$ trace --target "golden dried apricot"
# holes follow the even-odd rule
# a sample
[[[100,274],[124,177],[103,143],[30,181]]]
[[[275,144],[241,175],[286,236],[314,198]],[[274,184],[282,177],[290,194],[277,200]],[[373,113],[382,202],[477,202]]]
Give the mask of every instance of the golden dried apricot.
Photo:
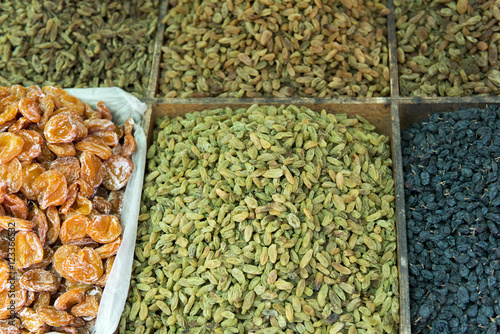
[[[37,311],[38,315],[44,322],[50,326],[58,327],[63,326],[70,324],[74,317],[68,313],[64,311],[57,310],[54,306],[42,306]]]
[[[31,308],[26,307],[17,313],[21,321],[22,326],[31,332],[36,332],[40,333],[40,331],[45,325],[44,321],[40,318],[35,310]]]
[[[54,303],[54,307],[59,310],[65,310],[69,308],[70,308],[76,304],[80,303],[83,299],[85,295],[85,290],[81,288],[76,288],[68,291],[59,296]]]
[[[16,116],[18,112],[18,107],[17,103],[15,103],[7,104],[6,106],[2,106],[2,104],[5,104],[10,102],[11,98],[7,97],[0,101],[0,125],[2,125],[14,119],[15,119]]]
[[[20,190],[28,199],[33,200],[37,200],[37,194],[32,188],[32,184],[35,179],[46,170],[38,163],[33,163],[23,168],[23,182],[22,186]]]
[[[7,230],[13,227],[14,227],[16,232],[19,231],[30,231],[36,226],[35,223],[28,220],[17,218],[10,217],[6,216],[0,216],[0,228],[6,229]]]
[[[16,234],[15,239],[15,265],[16,269],[26,268],[43,260],[43,247],[38,237],[34,232],[28,231],[21,231]]]
[[[5,179],[7,182],[8,186],[7,190],[11,193],[17,193],[20,189],[22,186],[23,180],[22,169],[22,165],[18,159],[14,157],[8,164],[7,170],[7,174]]]
[[[98,248],[96,248],[96,251],[102,259],[110,258],[112,256],[116,255],[118,251],[122,241],[122,240],[121,236],[114,241],[106,244]]]
[[[87,234],[94,240],[100,243],[107,243],[111,242],[115,240],[121,235],[122,229],[118,218],[112,215],[98,215],[93,217],[91,221],[87,226]]]
[[[40,119],[41,118],[38,106],[36,100],[30,97],[23,97],[18,103],[18,109],[21,114],[32,122],[37,123]]]
[[[115,256],[114,256],[107,259],[105,265],[105,272],[99,280],[95,283],[97,286],[104,287],[106,284],[109,277],[116,258]]]
[[[72,96],[62,89],[58,87],[48,86],[44,86],[42,89],[43,93],[48,94],[46,95],[51,95],[54,99],[55,104],[58,109],[64,107],[68,108],[72,110],[79,115],[83,115],[84,111],[84,104],[79,99]]]
[[[60,247],[54,252],[53,259],[53,266],[57,273],[62,276],[65,277],[65,270],[64,263],[70,254],[75,254],[79,252],[80,251],[80,247],[73,245],[64,245]]]
[[[80,156],[81,170],[81,177],[89,186],[93,188],[97,188],[102,182],[106,173],[105,167],[101,160],[96,156],[92,153],[88,151],[84,151]]]
[[[65,202],[59,207],[59,212],[63,214],[67,214],[72,206],[76,200],[78,193],[78,184],[74,183],[73,183],[69,186],[68,191],[68,193]]]
[[[28,209],[25,203],[22,199],[15,195],[9,194],[5,194],[3,198],[4,198],[3,206],[6,211],[11,215],[16,218],[27,219],[28,215]]]
[[[68,209],[66,215],[65,213],[65,218],[68,218],[75,215],[85,215],[83,216],[89,215],[92,211],[92,202],[86,197],[79,193],[78,193],[75,201],[72,206]]]
[[[120,189],[124,187],[128,182],[132,174],[134,167],[133,162],[128,158],[117,155],[112,155],[109,159],[105,161],[106,173],[103,181],[103,185],[106,189],[115,191]]]
[[[59,287],[60,281],[59,277],[54,273],[50,271],[42,269],[33,269],[29,270],[22,275],[20,279],[20,286],[24,289],[28,291],[40,292],[44,291],[53,292],[57,291]]]
[[[0,260],[0,291],[4,290],[10,276],[10,271],[8,263],[4,260]]]
[[[125,157],[130,157],[134,152],[136,148],[136,142],[133,136],[131,135],[125,135],[124,140],[121,151],[121,155]]]
[[[70,184],[79,179],[80,175],[80,163],[78,159],[74,157],[62,157],[64,158],[59,158],[55,160],[51,163],[50,169],[57,170],[62,173],[65,177],[68,184]]]
[[[101,113],[102,118],[109,120],[113,119],[112,118],[112,114],[111,113],[103,101],[98,101],[96,105],[96,107],[97,111]]]
[[[52,115],[54,111],[55,107],[55,105],[52,96],[48,95],[44,95],[40,101],[39,103],[39,107],[41,114],[41,118],[37,125],[39,125],[41,129],[43,129],[46,123]]]
[[[4,290],[0,292],[0,319],[7,319],[10,315],[10,311],[13,303],[15,312],[20,311],[25,304],[27,296],[26,290],[22,289],[20,286],[19,280],[15,282],[13,287],[14,293],[12,293],[12,286],[11,288],[12,283],[8,281]]]
[[[99,132],[94,132],[92,135],[101,139],[107,146],[112,147],[116,146],[119,142],[119,138],[116,132],[112,131],[97,131]]]
[[[102,260],[94,249],[89,247],[85,247],[76,253],[69,254],[63,265],[64,267],[64,273],[63,277],[80,283],[91,284],[96,282],[103,274],[103,267]]]
[[[66,198],[68,192],[66,179],[62,173],[56,170],[49,170],[39,175],[32,183],[32,188],[34,192],[38,194],[38,201],[41,208],[45,209],[50,206],[55,206],[63,204]]]
[[[96,136],[90,135],[78,143],[76,143],[75,148],[79,151],[86,151],[92,153],[97,156],[103,160],[109,159],[112,154],[111,148],[107,145],[105,143],[102,139]]]
[[[62,143],[56,144],[48,143],[47,146],[49,150],[59,157],[74,157],[76,154],[76,149],[73,143]]]
[[[87,127],[89,132],[89,134],[100,131],[114,131],[115,129],[115,124],[111,121],[106,119],[98,118],[91,118],[86,120],[85,119],[84,123]]]
[[[45,211],[40,210],[35,204],[34,207],[33,212],[30,218],[31,221],[36,224],[35,228],[39,238],[43,246],[45,246],[46,238],[48,230],[48,225],[47,218],[44,212]]]
[[[26,117],[22,117],[18,119],[13,124],[12,123],[8,129],[9,132],[16,134],[21,130],[25,129],[26,128],[31,124],[32,124]]]
[[[81,120],[79,120],[77,116],[67,112],[63,112],[53,116],[49,119],[45,125],[44,129],[44,133],[46,140],[50,143],[69,143],[73,141],[79,134],[81,126]]]
[[[18,156],[19,161],[29,161],[36,158],[41,152],[42,142],[43,144],[43,138],[38,132],[30,130],[19,130],[16,134],[21,137],[24,141],[22,152]]]
[[[96,296],[91,295],[87,295],[84,299],[83,301],[76,305],[71,309],[71,314],[78,317],[95,317],[97,316],[99,304],[97,300]]]
[[[109,214],[111,211],[111,204],[105,199],[99,196],[94,196],[93,201],[92,199],[93,208],[97,210],[101,214]]]
[[[71,241],[81,239],[85,237],[87,233],[87,227],[90,221],[87,217],[80,215],[74,215],[63,222],[60,232],[60,238],[62,243],[65,244]]]
[[[60,218],[57,209],[54,207],[48,207],[46,213],[48,228],[46,238],[46,243],[50,245],[54,244],[58,239],[60,230]]]
[[[7,132],[2,132],[4,133],[0,133],[0,164],[5,164],[9,162],[16,157],[22,152],[24,144],[24,140],[18,135]]]

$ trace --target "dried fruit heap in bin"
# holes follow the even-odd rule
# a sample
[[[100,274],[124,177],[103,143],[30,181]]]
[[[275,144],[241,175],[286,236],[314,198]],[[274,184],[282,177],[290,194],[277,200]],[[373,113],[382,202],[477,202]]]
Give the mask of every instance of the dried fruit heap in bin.
[[[120,333],[240,333],[324,333],[396,333],[399,322],[399,300],[394,211],[394,185],[388,137],[373,132],[374,127],[361,117],[350,119],[344,114],[317,113],[307,108],[260,106],[254,105],[247,109],[221,109],[190,113],[185,118],[161,119],[157,121],[153,144],[148,151],[148,170],[145,181],[131,286],[120,326]]]
[[[120,214],[124,188],[134,169],[131,156],[135,149],[135,141],[132,135],[134,122],[129,118],[123,127],[112,123],[110,112],[103,102],[99,102],[96,110],[59,88],[47,86],[42,89],[36,86],[30,87],[0,87],[0,299],[0,332],[19,333],[41,333],[53,330],[66,333],[87,333],[97,314],[100,298],[121,242]],[[9,297],[10,279],[15,282],[15,298]],[[15,300],[15,318],[8,309],[11,300]],[[14,242],[15,254],[9,249],[9,242]]]

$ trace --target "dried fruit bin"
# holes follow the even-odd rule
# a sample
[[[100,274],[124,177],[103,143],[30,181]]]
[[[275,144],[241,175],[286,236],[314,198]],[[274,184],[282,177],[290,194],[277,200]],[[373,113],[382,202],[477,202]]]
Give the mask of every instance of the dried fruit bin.
[[[375,131],[390,137],[391,147],[391,155],[393,162],[393,175],[396,181],[396,203],[395,214],[397,222],[397,249],[399,277],[400,321],[399,333],[410,333],[408,281],[408,276],[406,254],[406,238],[404,220],[399,217],[402,212],[404,219],[404,203],[401,196],[402,186],[396,179],[401,169],[401,159],[399,139],[399,127],[396,104],[391,104],[390,99],[384,98],[332,100],[316,99],[298,99],[252,99],[248,100],[228,99],[162,99],[150,100],[150,106],[145,116],[143,126],[148,135],[148,145],[152,144],[154,124],[157,118],[167,116],[171,117],[182,116],[190,112],[229,107],[233,109],[240,108],[247,108],[256,103],[260,105],[287,105],[304,106],[318,112],[324,109],[329,113],[345,113],[350,117],[357,115],[364,117],[376,127]]]

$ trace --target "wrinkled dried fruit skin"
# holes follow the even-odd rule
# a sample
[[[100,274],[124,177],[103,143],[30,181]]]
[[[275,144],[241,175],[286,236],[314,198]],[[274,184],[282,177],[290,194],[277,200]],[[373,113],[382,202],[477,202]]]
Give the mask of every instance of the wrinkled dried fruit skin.
[[[112,115],[110,111],[107,107],[103,101],[98,101],[96,105],[96,107],[97,111],[101,113],[102,118],[109,120],[112,120]]]
[[[75,288],[77,289],[72,289],[64,293],[58,297],[54,304],[54,307],[59,310],[65,310],[69,308],[70,308],[76,304],[80,303],[83,299],[85,295],[85,290],[80,288]]]
[[[33,222],[28,220],[6,216],[0,216],[0,227],[6,230],[10,228],[15,227],[15,231],[31,231],[37,225]]]
[[[119,138],[116,132],[112,131],[97,131],[99,132],[94,132],[92,135],[96,137],[101,139],[107,146],[111,147],[115,147],[119,142]]]
[[[54,307],[50,306],[43,306],[38,309],[37,312],[40,318],[47,324],[51,326],[57,326],[55,327],[64,326],[70,324],[74,317],[67,312],[58,310]]]
[[[97,316],[98,308],[99,305],[96,297],[91,295],[90,297],[88,294],[82,302],[76,305],[71,309],[71,313],[75,316],[88,317],[95,317]]]
[[[20,136],[10,133],[2,132],[4,133],[0,133],[0,164],[5,164],[9,162],[16,157],[21,153],[23,149],[24,141]]]
[[[35,179],[46,170],[41,165],[37,163],[33,163],[23,168],[23,183],[21,188],[21,192],[30,200],[37,200],[37,194],[32,188],[32,184]]]
[[[28,97],[23,97],[18,103],[18,109],[21,114],[31,121],[31,122],[36,123],[40,120],[41,116],[40,115],[39,109],[36,102],[34,98]]]
[[[0,263],[0,291],[1,291],[5,288],[10,275],[9,274],[9,266],[7,262],[3,260],[1,260]]]
[[[103,181],[103,185],[106,189],[115,191],[123,188],[128,182],[132,174],[134,167],[133,162],[128,158],[116,155],[114,155],[105,161],[106,173]]]
[[[106,172],[105,167],[101,160],[91,152],[85,151],[80,155],[81,173],[81,177],[89,186],[93,188],[97,188],[102,182],[104,178]]]
[[[60,206],[59,211],[62,214],[67,214],[72,206],[76,200],[78,195],[79,186],[75,183],[74,183],[69,186],[68,191],[68,193],[65,202]]]
[[[76,199],[76,200],[71,207],[70,207],[65,215],[65,219],[75,215],[85,215],[83,216],[89,215],[92,211],[92,203],[88,198],[81,195],[81,193],[78,193]]]
[[[27,295],[26,290],[22,289],[18,281],[15,282],[14,289],[14,296],[11,291],[12,290],[11,283],[7,283],[6,288],[0,292],[0,320],[6,319],[9,317],[10,313],[9,307],[13,306],[12,305],[12,300],[14,303],[15,311],[18,312],[24,305],[26,301]]]
[[[114,241],[106,244],[98,248],[96,248],[96,251],[102,259],[106,259],[117,254],[118,251],[122,241],[122,237],[118,238]]]
[[[49,150],[59,157],[74,157],[76,154],[76,149],[73,143],[66,143],[54,144],[48,143],[47,146]]]
[[[28,215],[28,209],[24,201],[22,200],[18,197],[14,195],[9,194],[5,194],[4,197],[3,208],[13,216],[13,217],[23,219],[27,219]]]
[[[96,118],[92,118],[84,121],[84,123],[87,127],[88,128],[89,134],[91,134],[95,132],[106,131],[114,131],[115,129],[115,125],[112,121],[105,119]]]
[[[26,268],[43,260],[43,247],[41,242],[38,237],[34,232],[28,231],[21,231],[16,234],[15,239],[15,265],[16,269]]]
[[[42,89],[43,93],[49,94],[53,97],[55,105],[58,109],[65,107],[72,110],[79,115],[83,115],[85,107],[83,103],[78,99],[70,95],[62,89],[58,87],[48,86],[44,86]]]
[[[30,130],[21,130],[15,133],[24,140],[23,151],[17,156],[20,161],[29,161],[36,158],[41,152],[42,142],[43,144],[43,138],[38,132]]]
[[[52,272],[42,269],[32,269],[23,274],[20,280],[20,284],[22,288],[29,291],[40,292],[44,291],[51,292],[57,291],[59,287],[60,281],[57,275]]]
[[[23,180],[22,169],[22,165],[18,159],[14,157],[14,159],[10,161],[7,167],[7,174],[5,179],[8,185],[8,186],[7,190],[11,193],[17,193],[20,189],[22,186]]]
[[[100,243],[108,243],[113,241],[120,236],[122,231],[120,223],[117,217],[110,215],[98,215],[93,217],[91,221],[87,227],[87,233],[91,238]]]
[[[48,230],[48,224],[46,216],[44,212],[37,207],[35,206],[33,210],[32,216],[30,219],[32,222],[36,224],[35,228],[38,236],[42,244],[42,246],[45,246],[47,232]]]
[[[116,258],[114,255],[106,260],[105,267],[105,272],[101,278],[95,283],[96,285],[101,287],[105,287],[106,284],[109,276],[110,274]]]
[[[129,157],[132,155],[136,148],[136,142],[133,136],[129,135],[125,135],[124,140],[121,151],[121,155],[125,157]]]
[[[26,328],[28,330],[32,332],[36,332],[43,328],[45,324],[43,320],[39,318],[37,312],[33,309],[26,307],[25,306],[18,314],[21,320],[22,326]]]
[[[61,227],[60,234],[61,243],[65,244],[71,241],[81,239],[85,237],[87,233],[87,225],[91,222],[87,217],[80,215],[76,215],[71,217],[64,221]]]
[[[112,151],[110,147],[100,138],[92,135],[90,135],[83,140],[77,143],[74,147],[79,151],[84,151],[92,153],[97,156],[103,160],[109,159],[112,155]]]
[[[72,114],[67,112],[63,112],[58,114],[51,117],[45,125],[44,129],[44,133],[46,140],[50,143],[70,143],[81,134],[80,132],[83,125],[81,120],[76,116]]]
[[[54,244],[57,240],[59,236],[60,230],[60,218],[57,210],[56,207],[50,207],[46,210],[46,214],[48,227],[46,238],[46,243],[50,245]]]
[[[0,125],[2,125],[14,119],[15,118],[18,111],[18,105],[14,103],[15,104],[11,104],[5,105],[15,99],[8,97],[0,101]],[[3,106],[1,105],[4,104]]]
[[[37,177],[32,184],[32,188],[38,195],[38,200],[41,208],[45,209],[50,206],[55,206],[63,204],[66,198],[68,192],[66,179],[63,174],[56,170],[48,170]]]
[[[111,211],[111,204],[105,199],[101,197],[96,195],[97,196],[94,196],[92,203],[93,204],[93,208],[97,210],[100,214],[104,214],[106,215],[110,213]]]
[[[55,169],[62,173],[66,177],[67,184],[70,184],[77,180],[80,176],[80,163],[78,159],[74,157],[65,157],[63,158],[59,158],[53,161],[51,165],[50,169]]]
[[[63,277],[80,283],[91,284],[96,282],[103,274],[103,267],[102,260],[94,249],[86,247],[75,253],[69,254],[63,265],[64,267],[64,273]]]

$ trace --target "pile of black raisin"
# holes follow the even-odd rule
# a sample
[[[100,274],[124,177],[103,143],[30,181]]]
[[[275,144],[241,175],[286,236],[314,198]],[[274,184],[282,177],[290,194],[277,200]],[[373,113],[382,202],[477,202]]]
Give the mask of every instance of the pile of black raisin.
[[[410,282],[412,333],[500,333],[500,285],[500,181],[499,174],[500,152],[500,109],[491,106],[485,109],[470,109],[447,113],[434,113],[429,119],[412,125],[402,133],[403,162],[405,178],[405,192],[408,235],[408,253]]]

